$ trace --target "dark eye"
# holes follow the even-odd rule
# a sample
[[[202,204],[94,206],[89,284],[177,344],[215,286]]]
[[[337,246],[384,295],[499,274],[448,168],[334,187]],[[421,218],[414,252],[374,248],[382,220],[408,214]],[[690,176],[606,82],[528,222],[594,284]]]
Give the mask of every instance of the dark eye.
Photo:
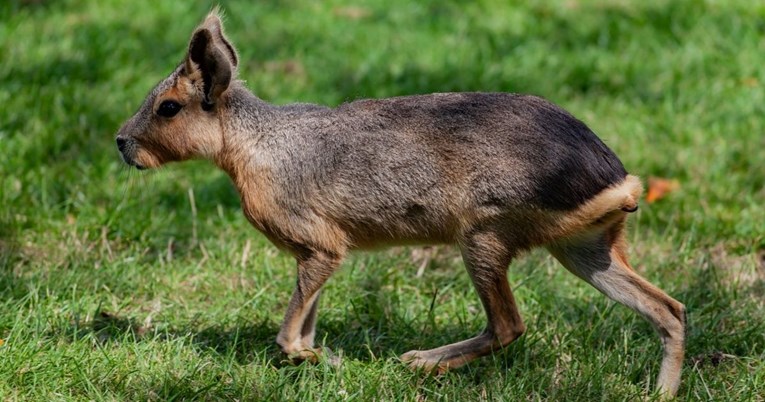
[[[170,118],[174,116],[182,109],[182,105],[177,102],[170,100],[166,100],[161,103],[156,113],[161,116]]]

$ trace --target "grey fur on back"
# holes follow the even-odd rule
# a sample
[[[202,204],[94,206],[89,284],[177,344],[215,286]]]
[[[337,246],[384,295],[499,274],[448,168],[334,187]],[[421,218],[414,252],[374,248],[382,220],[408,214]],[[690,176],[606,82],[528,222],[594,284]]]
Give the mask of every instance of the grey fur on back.
[[[449,228],[444,228],[444,233],[417,233],[417,221],[422,221],[421,229],[433,232],[433,221],[448,225],[467,210],[476,208],[503,211],[514,208],[534,208],[563,211],[576,208],[609,186],[623,181],[627,173],[618,158],[581,122],[562,109],[543,99],[533,96],[498,93],[450,93],[399,97],[380,100],[359,100],[332,108],[306,104],[270,107],[247,92],[252,99],[248,116],[234,121],[262,120],[263,127],[246,146],[262,150],[252,163],[272,169],[271,177],[284,192],[277,198],[297,216],[309,215],[317,211],[301,211],[295,201],[307,197],[313,198],[307,205],[322,205],[322,214],[355,229],[376,233],[393,230],[390,222],[406,220],[409,233],[389,233],[391,238],[402,238],[452,241]],[[231,98],[241,102],[246,90],[239,88]]]

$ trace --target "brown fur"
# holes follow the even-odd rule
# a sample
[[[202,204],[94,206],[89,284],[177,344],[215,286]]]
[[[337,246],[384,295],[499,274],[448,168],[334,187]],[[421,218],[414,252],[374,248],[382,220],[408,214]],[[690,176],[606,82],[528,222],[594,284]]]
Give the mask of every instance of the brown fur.
[[[285,353],[296,359],[314,359],[319,351],[313,346],[320,289],[350,250],[375,248],[393,244],[456,243],[488,317],[487,329],[474,338],[430,350],[406,352],[401,358],[413,367],[441,371],[459,366],[504,347],[526,331],[506,276],[507,265],[523,250],[544,245],[565,267],[609,296],[640,313],[655,326],[665,346],[658,387],[665,395],[674,395],[679,384],[683,357],[685,320],[684,306],[638,276],[628,263],[624,228],[628,212],[634,212],[643,187],[637,177],[628,174],[616,156],[584,124],[560,108],[540,98],[522,95],[470,93],[426,95],[354,102],[332,109],[317,105],[297,104],[277,107],[261,101],[235,80],[239,56],[224,34],[218,14],[212,12],[192,35],[186,59],[150,93],[140,110],[121,127],[116,140],[125,162],[143,169],[192,158],[207,158],[228,173],[240,194],[243,212],[249,221],[279,247],[293,254],[297,263],[297,284],[276,341]]]

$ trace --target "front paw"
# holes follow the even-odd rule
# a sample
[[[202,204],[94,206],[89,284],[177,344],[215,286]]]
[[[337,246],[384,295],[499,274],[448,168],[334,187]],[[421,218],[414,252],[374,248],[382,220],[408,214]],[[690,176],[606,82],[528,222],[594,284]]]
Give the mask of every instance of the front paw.
[[[425,351],[412,350],[412,351],[407,352],[400,356],[400,360],[406,364],[411,369],[417,371],[424,371],[424,372],[436,375],[440,375],[448,371],[448,363],[441,358],[435,358],[428,356],[427,352]]]
[[[321,348],[304,348],[289,353],[285,352],[287,354],[287,358],[294,364],[299,364],[305,361],[312,363],[317,363],[324,352]]]
[[[299,364],[303,362],[307,362],[315,364],[324,361],[335,367],[340,367],[342,359],[340,355],[332,353],[332,350],[326,347],[312,347],[310,348],[304,348],[290,353],[286,353],[289,361],[293,364]]]

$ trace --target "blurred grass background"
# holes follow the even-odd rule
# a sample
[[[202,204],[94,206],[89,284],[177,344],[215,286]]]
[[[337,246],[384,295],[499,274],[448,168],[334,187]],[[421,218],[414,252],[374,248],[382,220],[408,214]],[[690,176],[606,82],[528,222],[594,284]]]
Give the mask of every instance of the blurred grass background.
[[[565,271],[544,253],[535,252],[511,265],[509,276],[530,331],[507,350],[436,379],[408,372],[395,357],[409,349],[434,347],[476,334],[486,321],[456,252],[447,247],[436,249],[422,278],[415,275],[423,255],[404,248],[352,257],[330,282],[323,299],[317,336],[344,356],[342,367],[285,365],[273,342],[293,283],[293,260],[277,251],[245,222],[229,179],[205,162],[189,162],[142,174],[123,167],[113,143],[117,127],[135,111],[148,91],[182,60],[190,34],[212,5],[205,1],[8,1],[0,4],[0,247],[0,399],[9,400],[503,400],[625,400],[650,393],[658,368],[661,345],[649,326],[631,312],[609,301]],[[764,400],[765,390],[765,207],[765,3],[749,1],[573,0],[539,1],[294,1],[222,1],[228,33],[241,55],[240,77],[256,95],[272,103],[311,102],[334,105],[354,99],[449,91],[498,91],[532,93],[553,100],[583,120],[620,156],[631,174],[677,179],[681,187],[652,205],[644,203],[631,225],[632,259],[639,272],[686,304],[689,310],[688,356],[679,398],[690,400]]]

